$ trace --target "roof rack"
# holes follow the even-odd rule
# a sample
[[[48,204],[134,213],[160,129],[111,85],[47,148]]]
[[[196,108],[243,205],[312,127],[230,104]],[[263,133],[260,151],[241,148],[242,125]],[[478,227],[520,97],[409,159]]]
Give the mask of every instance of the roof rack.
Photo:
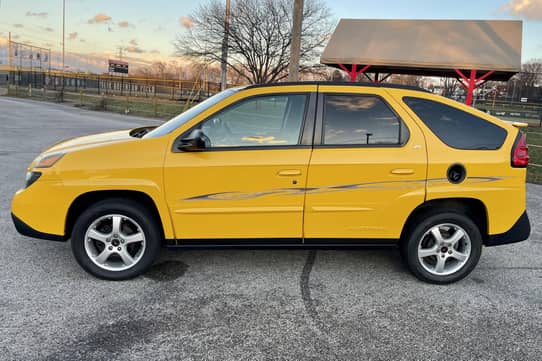
[[[260,84],[254,84],[246,86],[244,89],[250,89],[263,87],[278,86],[284,86],[307,85],[326,85],[349,86],[361,86],[365,87],[386,88],[402,89],[429,92],[428,90],[419,87],[413,86],[396,84],[386,83],[359,82],[330,81],[299,81],[297,82],[283,82]]]

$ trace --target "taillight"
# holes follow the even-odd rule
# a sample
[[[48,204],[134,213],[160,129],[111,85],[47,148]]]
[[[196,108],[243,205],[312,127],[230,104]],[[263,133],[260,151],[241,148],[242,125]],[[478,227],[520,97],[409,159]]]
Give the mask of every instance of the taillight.
[[[526,140],[526,136],[523,132],[519,132],[513,147],[511,155],[511,163],[512,167],[524,168],[528,166],[529,158],[528,150],[528,146]]]

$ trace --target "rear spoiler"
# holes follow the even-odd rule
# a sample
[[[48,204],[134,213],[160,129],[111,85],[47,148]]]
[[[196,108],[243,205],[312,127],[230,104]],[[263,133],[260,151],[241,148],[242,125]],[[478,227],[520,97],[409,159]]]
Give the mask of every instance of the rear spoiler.
[[[512,125],[516,127],[517,128],[525,128],[529,126],[529,124],[524,122],[510,121],[506,121],[507,123]]]

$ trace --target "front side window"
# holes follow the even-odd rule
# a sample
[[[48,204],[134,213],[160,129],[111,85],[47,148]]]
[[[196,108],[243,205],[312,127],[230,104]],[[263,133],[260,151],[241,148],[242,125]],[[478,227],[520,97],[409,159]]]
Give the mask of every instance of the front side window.
[[[207,148],[249,147],[270,146],[286,146],[299,144],[300,137],[308,96],[304,94],[285,94],[253,97],[239,102],[215,114],[198,125],[198,127],[208,139]]]
[[[168,121],[145,135],[144,138],[150,138],[159,137],[170,133],[192,119],[223,100],[231,96],[240,90],[240,88],[229,88],[215,95],[196,105],[191,108]]]
[[[488,150],[497,149],[501,147],[506,137],[507,133],[504,129],[490,122],[469,113],[448,105],[439,102],[426,99],[411,97],[404,97],[403,100],[410,108],[441,141],[452,148],[470,150]]]
[[[339,95],[324,95],[323,145],[357,145],[361,146],[396,145],[404,144],[408,138],[408,131],[399,118],[380,97],[371,95],[343,94]]]

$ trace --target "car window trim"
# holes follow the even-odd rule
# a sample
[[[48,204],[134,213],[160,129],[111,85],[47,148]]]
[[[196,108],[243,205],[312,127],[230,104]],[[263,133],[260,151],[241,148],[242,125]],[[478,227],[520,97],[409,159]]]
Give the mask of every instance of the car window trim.
[[[392,148],[401,148],[406,146],[410,139],[411,131],[407,124],[397,112],[382,95],[371,93],[359,93],[337,92],[318,92],[318,102],[314,140],[314,148]],[[408,137],[402,142],[395,144],[324,144],[324,129],[323,124],[325,113],[324,105],[326,95],[356,96],[373,97],[379,98],[397,118],[399,121],[400,126],[399,135],[399,140],[401,140],[403,133],[403,127],[408,130]]]
[[[312,148],[312,135],[314,130],[315,116],[316,92],[312,91],[301,91],[297,92],[283,92],[260,94],[249,96],[241,99],[225,107],[218,110],[200,121],[178,136],[173,143],[171,151],[174,153],[187,153],[178,149],[177,146],[181,140],[204,122],[212,118],[217,114],[243,102],[256,98],[277,96],[306,95],[306,100],[305,107],[300,128],[300,133],[298,139],[297,144],[283,145],[267,145],[257,146],[253,145],[225,147],[209,148],[203,149],[195,152],[237,151],[248,150],[292,149],[299,149]],[[307,144],[309,139],[311,144]]]

